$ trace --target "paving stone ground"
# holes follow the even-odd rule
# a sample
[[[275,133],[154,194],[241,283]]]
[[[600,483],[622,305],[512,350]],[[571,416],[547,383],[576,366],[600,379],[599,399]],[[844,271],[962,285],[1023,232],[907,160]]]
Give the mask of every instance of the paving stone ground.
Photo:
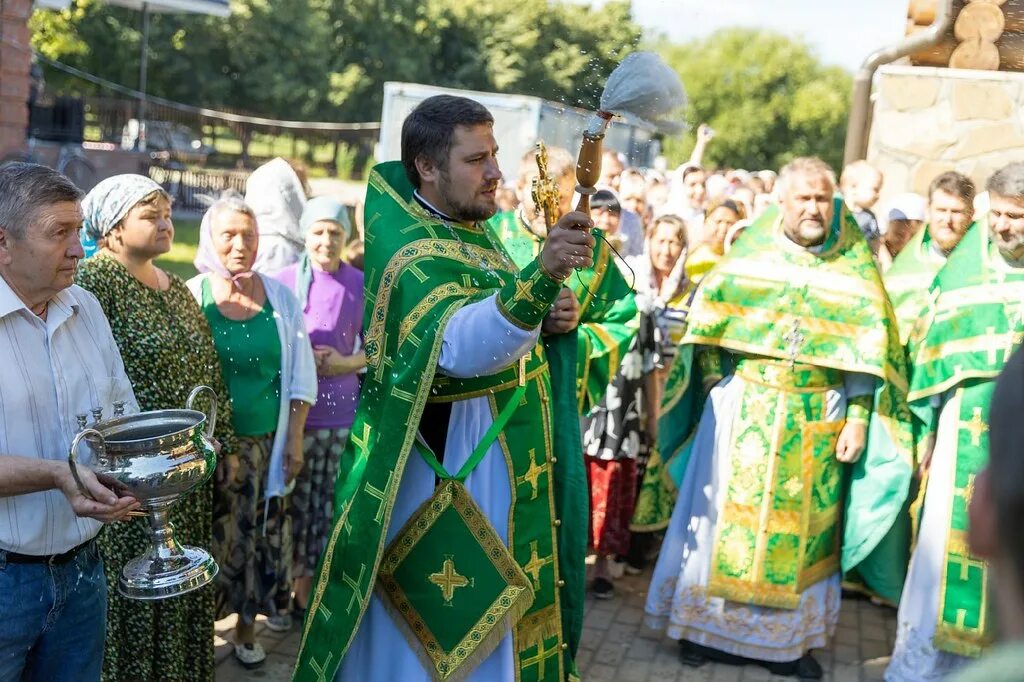
[[[791,680],[770,675],[765,669],[753,666],[740,667],[712,664],[696,669],[682,666],[677,659],[677,644],[660,633],[649,630],[642,624],[645,593],[650,577],[649,573],[639,576],[625,576],[616,582],[616,597],[603,602],[589,597],[586,602],[585,625],[578,660],[583,682],[755,682]],[[895,611],[876,606],[865,600],[844,599],[836,635],[828,648],[816,651],[815,655],[825,670],[827,682],[880,682],[890,654],[895,633]],[[216,623],[217,681],[222,682],[249,680],[284,681],[289,679],[299,644],[299,625],[290,633],[273,633],[261,619],[257,627],[258,636],[268,653],[267,661],[259,670],[247,671],[234,660],[230,639],[235,620],[232,616]],[[403,682],[375,680],[371,682]]]

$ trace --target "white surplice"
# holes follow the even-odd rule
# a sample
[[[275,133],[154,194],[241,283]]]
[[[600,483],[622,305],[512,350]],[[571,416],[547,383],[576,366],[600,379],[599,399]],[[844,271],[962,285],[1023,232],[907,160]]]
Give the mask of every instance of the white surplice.
[[[912,556],[897,615],[897,637],[891,662],[885,673],[886,682],[922,682],[943,679],[974,660],[936,649],[932,641],[936,630],[948,530],[955,479],[954,470],[959,427],[960,396],[952,392],[940,411],[935,446],[930,466],[925,499],[917,543]]]
[[[465,306],[454,315],[445,330],[438,367],[439,372],[452,377],[463,378],[493,374],[508,367],[536,345],[541,330],[525,331],[510,323],[499,311],[494,297]],[[341,682],[397,681],[404,682],[429,682],[433,679],[386,609],[379,593],[375,590],[359,628],[335,678]],[[511,498],[511,486],[506,461],[499,443],[495,442],[465,483],[465,487],[507,546]],[[482,396],[453,403],[443,458],[445,469],[454,474],[464,464],[493,422],[488,397]],[[416,451],[415,446],[408,459],[396,499],[385,543],[390,543],[413,514],[434,492],[435,474]],[[504,637],[498,646],[467,678],[472,682],[516,682],[516,663],[510,634]]]

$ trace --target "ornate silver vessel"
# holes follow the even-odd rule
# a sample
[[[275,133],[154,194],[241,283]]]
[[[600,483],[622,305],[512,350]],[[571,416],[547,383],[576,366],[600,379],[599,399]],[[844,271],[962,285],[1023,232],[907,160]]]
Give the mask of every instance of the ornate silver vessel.
[[[100,410],[93,410],[96,421],[78,433],[72,443],[69,456],[70,468],[83,493],[88,495],[80,480],[76,465],[78,448],[83,439],[90,447],[94,456],[86,464],[96,473],[100,481],[122,496],[129,495],[137,499],[148,520],[151,543],[146,553],[129,561],[123,568],[118,584],[119,592],[129,598],[151,600],[173,597],[199,588],[211,582],[220,570],[212,557],[205,549],[181,546],[175,539],[168,513],[176,501],[207,481],[214,471],[217,459],[212,440],[216,417],[216,394],[210,387],[198,386],[189,395],[185,409],[158,410],[119,417],[121,406],[115,405],[113,418],[102,419]],[[212,401],[209,416],[192,409],[193,402],[202,392],[209,392]],[[83,427],[84,415],[78,419]]]

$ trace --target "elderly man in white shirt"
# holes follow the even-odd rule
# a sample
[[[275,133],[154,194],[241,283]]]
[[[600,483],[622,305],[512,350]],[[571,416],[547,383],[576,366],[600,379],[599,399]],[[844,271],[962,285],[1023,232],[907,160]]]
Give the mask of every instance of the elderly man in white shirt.
[[[88,495],[81,493],[66,463],[69,445],[78,429],[76,416],[119,399],[134,404],[134,396],[107,321],[95,296],[72,284],[78,261],[84,256],[78,235],[82,224],[81,191],[56,171],[35,164],[11,163],[0,167],[0,680],[99,680],[105,631],[106,585],[102,564],[92,541],[104,523],[122,520],[138,504],[133,498],[116,496],[85,467],[78,468]]]

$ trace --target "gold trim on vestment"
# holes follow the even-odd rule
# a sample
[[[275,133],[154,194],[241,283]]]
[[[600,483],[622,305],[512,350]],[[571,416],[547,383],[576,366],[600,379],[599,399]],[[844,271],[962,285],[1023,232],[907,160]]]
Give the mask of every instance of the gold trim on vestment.
[[[955,339],[921,349],[918,353],[915,364],[923,364],[930,363],[948,356],[963,353],[1000,353],[1005,354],[1008,348],[1012,348],[1013,343],[1016,339],[1017,334],[1011,330],[1001,334],[987,333],[974,336]]]
[[[485,388],[473,391],[463,393],[447,395],[430,395],[427,400],[427,403],[449,403],[493,394],[493,393],[515,387],[519,384],[519,377],[517,376],[511,380]],[[526,374],[526,380],[529,381],[535,379],[548,370],[549,366],[546,360],[541,364]],[[517,361],[500,371],[504,371],[518,364]]]
[[[319,617],[324,594],[330,581],[331,568],[337,542],[342,531],[348,524],[348,516],[357,493],[353,493],[353,498],[340,511],[340,517],[336,521],[324,552],[323,562],[315,588],[296,660],[296,669],[302,658],[302,653],[314,619]],[[431,386],[431,381],[420,381],[418,393],[411,407],[405,437],[392,474],[396,478],[386,502],[380,502],[385,508],[383,527],[389,527],[394,503],[422,414]],[[429,371],[436,367],[441,351],[444,329],[454,314],[465,304],[466,300],[454,303],[438,320],[438,333],[435,337],[426,366]],[[367,586],[367,594],[358,600],[360,609],[353,628],[339,655],[342,659],[349,649],[370,601],[373,584]],[[381,561],[387,534],[381,532],[372,575],[375,575]],[[356,487],[356,491],[362,488],[362,477],[367,459],[355,463],[349,477],[357,474],[360,485]]]
[[[411,263],[423,258],[445,258],[476,268],[486,266],[498,271],[506,266],[505,262],[491,249],[465,243],[434,239],[420,239],[400,248],[388,264],[380,279],[380,285],[371,313],[364,346],[367,350],[367,361],[370,366],[376,367],[380,356],[385,352],[383,340],[386,321],[386,312],[390,303],[391,293],[407,266]],[[481,292],[485,291],[487,287],[481,287]]]
[[[399,333],[399,347],[404,343],[408,335],[422,318],[428,312],[443,299],[452,296],[468,296],[477,293],[477,289],[463,286],[453,282],[448,282],[437,287],[430,292],[424,300],[420,301],[400,324]]]
[[[857,365],[838,362],[833,358],[819,358],[799,353],[794,360],[799,363],[826,366],[842,371],[867,374],[891,383],[898,391],[907,391],[907,379],[891,371],[891,366],[887,362],[885,372],[876,367],[865,365]],[[709,337],[688,333],[683,342],[688,344],[713,346],[736,352],[763,356],[768,355],[766,348],[762,345],[731,340],[725,341],[719,337]]]
[[[392,607],[395,622],[403,628],[415,653],[431,665],[430,669],[435,679],[447,680],[461,678],[472,670],[458,670],[478,658],[482,646],[488,655],[496,644],[494,638],[503,638],[505,631],[503,620],[513,625],[532,605],[534,594],[527,577],[484,514],[461,484],[453,481],[442,485],[442,489],[426,500],[412,515],[387,548],[380,567],[376,589],[385,596],[384,604]],[[445,652],[433,632],[412,606],[401,585],[392,574],[423,538],[438,519],[450,507],[457,512],[495,568],[508,583],[474,625],[449,652]],[[510,574],[520,583],[511,585]],[[512,606],[506,607],[499,606],[504,600]]]

